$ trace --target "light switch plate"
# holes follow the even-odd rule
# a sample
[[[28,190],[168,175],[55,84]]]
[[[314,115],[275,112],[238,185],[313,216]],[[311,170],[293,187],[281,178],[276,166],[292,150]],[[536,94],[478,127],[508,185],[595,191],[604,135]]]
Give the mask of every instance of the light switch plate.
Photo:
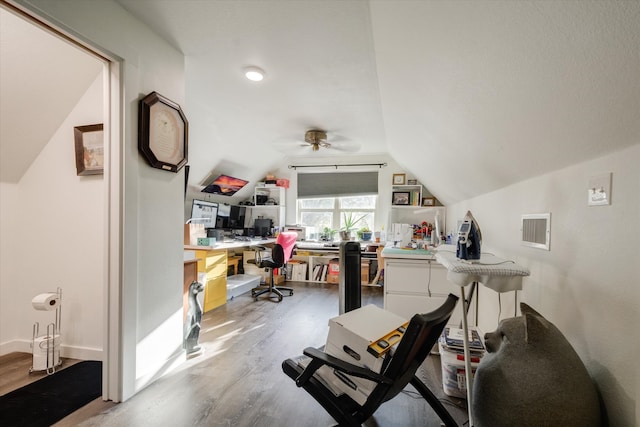
[[[605,173],[598,175],[592,176],[589,178],[588,197],[588,206],[592,206],[611,205],[611,189],[612,173]]]

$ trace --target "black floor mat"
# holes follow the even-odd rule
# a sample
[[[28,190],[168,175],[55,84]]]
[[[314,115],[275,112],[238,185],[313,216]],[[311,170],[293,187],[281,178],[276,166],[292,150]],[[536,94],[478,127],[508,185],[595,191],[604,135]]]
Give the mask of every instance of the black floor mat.
[[[35,382],[6,394],[0,397],[0,426],[50,426],[88,403],[102,395],[102,363],[97,361],[82,361],[41,379]]]

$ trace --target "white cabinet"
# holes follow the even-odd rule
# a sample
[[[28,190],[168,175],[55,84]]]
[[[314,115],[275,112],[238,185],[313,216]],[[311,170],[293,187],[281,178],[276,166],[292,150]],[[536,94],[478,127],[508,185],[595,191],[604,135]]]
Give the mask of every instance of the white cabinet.
[[[255,206],[260,206],[264,205],[269,206],[280,205],[285,206],[286,202],[285,195],[285,188],[276,186],[256,186],[254,190],[255,202]]]
[[[420,183],[413,185],[392,185],[392,196],[391,211],[386,229],[391,230],[394,223],[405,224],[409,224],[418,226],[424,222],[431,223],[435,228],[436,224],[436,214],[438,214],[438,230],[442,235],[446,230],[444,221],[446,214],[444,206],[435,206],[436,200],[432,197],[428,197],[429,203],[434,203],[431,205],[423,206],[423,195],[431,195]],[[414,238],[419,239],[423,238],[421,233]]]
[[[447,270],[434,260],[391,258],[385,258],[384,283],[384,308],[409,320],[415,313],[426,313],[439,307],[446,299],[449,293],[459,295],[459,288],[446,280]],[[458,324],[461,319],[461,307],[456,307],[449,323]]]
[[[255,187],[254,192],[254,197],[255,205],[248,209],[249,218],[246,220],[247,227],[253,227],[254,220],[260,218],[271,219],[274,227],[283,228],[286,223],[286,208],[285,187]]]

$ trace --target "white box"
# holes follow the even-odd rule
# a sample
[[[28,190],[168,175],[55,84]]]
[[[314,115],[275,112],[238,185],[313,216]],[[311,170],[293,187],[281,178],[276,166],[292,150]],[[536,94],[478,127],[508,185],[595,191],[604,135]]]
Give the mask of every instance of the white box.
[[[367,351],[369,346],[404,325],[407,320],[395,314],[373,305],[367,305],[329,320],[329,332],[324,352],[353,364],[365,367],[379,374],[385,358],[376,356]],[[348,375],[341,384],[341,389],[359,404],[364,404],[375,384],[371,381],[353,377]]]
[[[227,300],[231,300],[237,296],[241,295],[260,285],[261,280],[261,276],[256,275],[244,274],[238,274],[231,276],[227,277]]]

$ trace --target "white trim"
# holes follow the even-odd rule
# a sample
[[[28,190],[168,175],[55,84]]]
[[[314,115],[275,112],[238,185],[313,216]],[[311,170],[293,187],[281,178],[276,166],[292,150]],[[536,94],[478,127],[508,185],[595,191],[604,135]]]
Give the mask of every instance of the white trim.
[[[108,148],[105,152],[106,161],[105,168],[105,223],[105,244],[104,299],[103,346],[104,350],[103,371],[103,398],[117,402],[123,401],[121,334],[121,294],[122,280],[123,204],[123,163],[122,156],[123,126],[122,113],[124,109],[122,105],[123,94],[122,71],[123,66],[121,61],[112,61],[107,67],[109,72],[105,74],[105,124],[105,140],[110,141]]]
[[[62,344],[60,346],[60,353],[61,357],[82,360],[96,360],[101,361],[103,358],[103,353],[101,349],[97,348],[83,347],[69,346]],[[0,344],[0,355],[3,355],[16,352],[27,353],[32,354],[31,345],[31,341],[19,339]]]

